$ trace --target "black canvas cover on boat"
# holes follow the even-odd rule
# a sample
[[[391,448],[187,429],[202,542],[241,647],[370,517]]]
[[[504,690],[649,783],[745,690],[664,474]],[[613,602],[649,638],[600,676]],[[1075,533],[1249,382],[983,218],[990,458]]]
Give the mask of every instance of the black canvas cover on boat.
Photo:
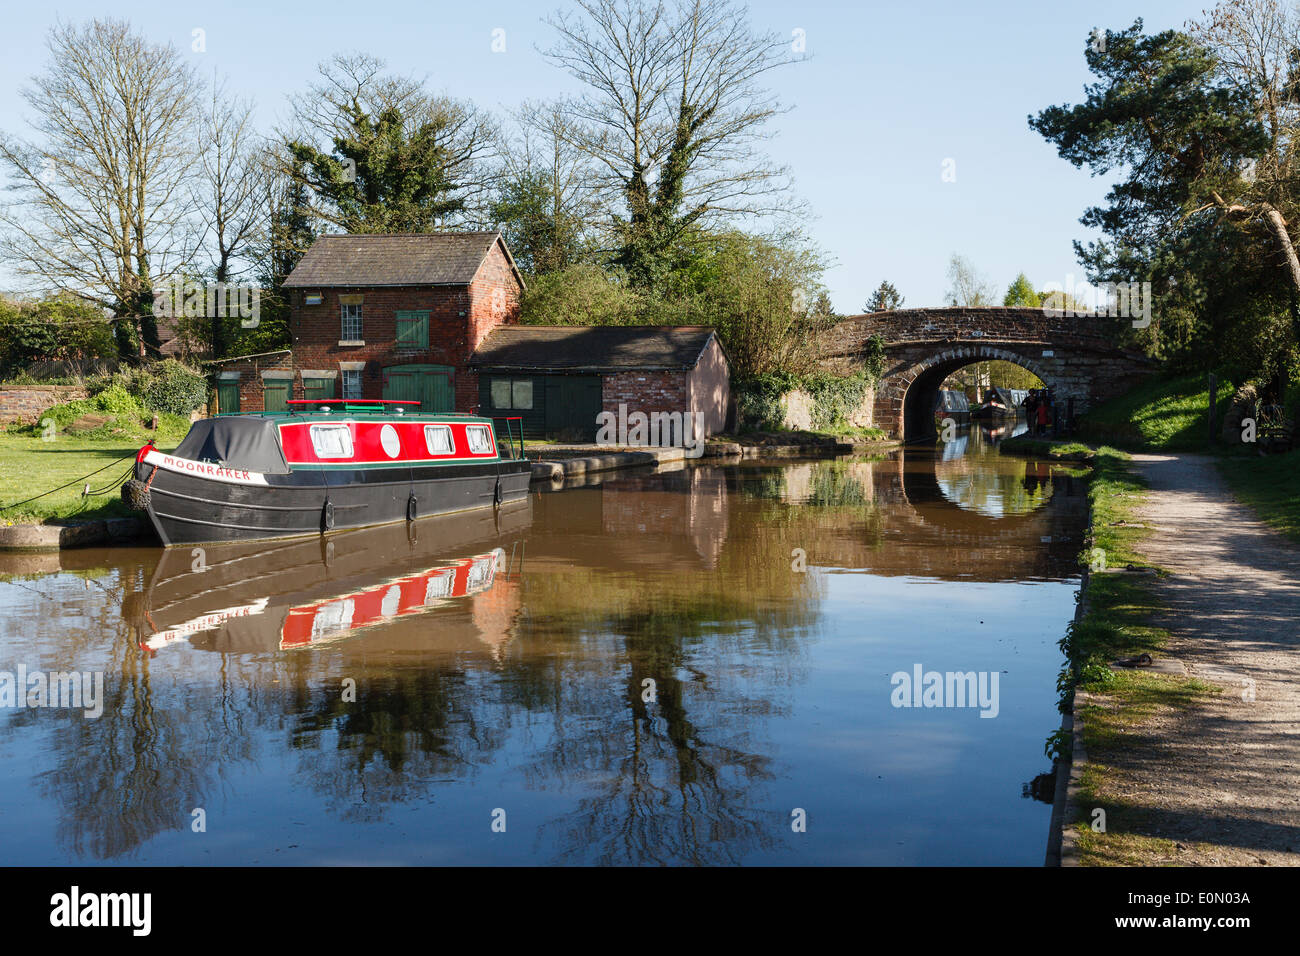
[[[278,430],[273,419],[246,417],[226,417],[200,420],[194,423],[185,438],[173,453],[176,457],[219,464],[226,467],[272,474],[288,474],[289,470],[279,442]]]

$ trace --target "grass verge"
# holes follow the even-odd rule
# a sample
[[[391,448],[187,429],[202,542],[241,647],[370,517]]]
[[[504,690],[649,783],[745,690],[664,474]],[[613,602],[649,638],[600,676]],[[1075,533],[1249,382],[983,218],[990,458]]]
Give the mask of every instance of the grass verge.
[[[79,438],[64,434],[49,442],[31,435],[0,431],[0,506],[6,506],[74,480],[127,456],[124,460],[87,479],[93,490],[108,485],[126,472],[141,444],[131,444],[118,439]],[[84,482],[77,481],[69,487],[15,508],[0,510],[0,525],[127,516],[133,514],[121,502],[116,488],[100,496],[81,498]],[[160,448],[171,449],[177,442],[161,442]]]
[[[1283,454],[1265,456],[1239,456],[1221,459],[1217,463],[1221,473],[1236,497],[1255,511],[1263,521],[1294,540],[1300,541],[1300,449]]]

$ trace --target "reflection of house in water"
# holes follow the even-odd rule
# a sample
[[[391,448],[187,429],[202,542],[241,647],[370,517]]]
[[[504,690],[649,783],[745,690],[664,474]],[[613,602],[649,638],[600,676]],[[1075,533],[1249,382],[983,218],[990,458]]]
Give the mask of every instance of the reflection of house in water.
[[[619,477],[610,493],[600,495],[601,530],[607,534],[635,536],[648,534],[687,541],[697,554],[700,566],[713,569],[728,539],[728,502],[725,478],[716,469],[691,467],[664,474]]]

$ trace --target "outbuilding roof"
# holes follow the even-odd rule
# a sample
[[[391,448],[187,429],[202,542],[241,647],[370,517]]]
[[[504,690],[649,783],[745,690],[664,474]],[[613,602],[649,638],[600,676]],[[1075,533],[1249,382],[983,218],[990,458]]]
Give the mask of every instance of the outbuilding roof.
[[[695,367],[715,333],[712,328],[657,326],[503,326],[492,331],[479,346],[468,363],[471,367],[503,370],[538,371],[558,370],[573,371],[683,370]]]
[[[444,285],[469,285],[495,243],[499,244],[521,286],[523,279],[500,233],[495,231],[413,234],[324,235],[317,238],[282,285],[286,288],[363,287]]]

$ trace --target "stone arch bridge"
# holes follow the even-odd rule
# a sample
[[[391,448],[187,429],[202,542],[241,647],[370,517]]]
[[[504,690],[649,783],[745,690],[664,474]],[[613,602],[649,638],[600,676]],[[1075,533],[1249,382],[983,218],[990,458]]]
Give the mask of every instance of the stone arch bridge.
[[[1139,383],[1155,366],[1145,355],[1118,347],[1126,318],[1050,316],[1040,308],[966,308],[905,309],[847,317],[827,333],[821,359],[826,368],[846,374],[863,366],[871,337],[879,334],[885,345],[885,367],[874,399],[874,424],[896,438],[918,439],[934,433],[933,410],[942,381],[960,368],[979,361],[1005,360],[1034,372],[1052,391],[1061,408],[1073,399],[1076,414]]]

